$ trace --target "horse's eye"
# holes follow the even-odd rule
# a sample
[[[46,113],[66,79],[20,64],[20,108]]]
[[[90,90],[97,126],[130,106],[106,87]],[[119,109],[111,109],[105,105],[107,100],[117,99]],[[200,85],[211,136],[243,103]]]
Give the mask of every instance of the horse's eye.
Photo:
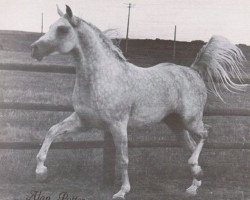
[[[68,27],[64,26],[60,26],[57,28],[57,32],[60,34],[64,34],[68,33],[69,29]]]

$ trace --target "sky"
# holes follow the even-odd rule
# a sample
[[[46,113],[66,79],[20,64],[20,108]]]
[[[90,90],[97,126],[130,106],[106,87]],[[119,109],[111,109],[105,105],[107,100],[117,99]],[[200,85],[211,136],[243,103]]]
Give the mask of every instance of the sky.
[[[182,41],[203,40],[207,42],[212,35],[221,35],[226,37],[234,43],[246,44],[250,45],[250,0],[129,0],[37,0],[0,0],[0,30],[17,30],[37,32],[41,32],[41,13],[44,13],[44,32],[46,32],[51,24],[59,18],[56,9],[56,3],[65,12],[65,4],[69,4],[75,15],[95,25],[102,30],[113,28],[117,30],[119,37],[125,37],[126,33],[128,9],[126,5],[130,2],[134,5],[131,9],[130,27],[129,38],[144,38],[153,39],[157,38],[164,39],[173,39],[174,35],[174,26],[177,25],[177,40]]]

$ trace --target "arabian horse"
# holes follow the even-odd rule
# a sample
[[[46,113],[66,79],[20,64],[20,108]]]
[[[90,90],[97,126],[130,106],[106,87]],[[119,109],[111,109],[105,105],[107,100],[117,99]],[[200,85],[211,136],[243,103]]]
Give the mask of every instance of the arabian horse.
[[[198,163],[198,158],[209,132],[209,126],[204,124],[202,119],[208,91],[224,100],[221,91],[216,82],[230,91],[243,90],[246,85],[232,82],[232,75],[241,81],[245,57],[239,48],[229,42],[226,38],[219,36],[213,36],[205,46],[201,49],[191,67],[181,66],[169,63],[162,63],[152,67],[144,68],[133,65],[126,60],[119,48],[115,46],[109,38],[95,26],[73,15],[72,10],[66,5],[66,15],[57,6],[57,11],[60,17],[55,23],[51,25],[48,32],[31,45],[32,51],[32,57],[39,61],[52,53],[71,54],[74,58],[76,69],[76,79],[72,99],[74,111],[68,118],[50,128],[47,134],[37,157],[36,175],[38,179],[45,179],[47,175],[47,168],[44,164],[50,145],[58,135],[94,128],[102,129],[112,134],[116,150],[116,154],[119,161],[122,182],[120,190],[114,195],[112,199],[124,199],[126,194],[130,191],[130,185],[128,173],[128,146],[127,127],[141,126],[147,124],[164,122],[175,132],[181,133],[185,143],[192,153],[188,161],[193,177],[192,185],[185,191],[191,195],[195,195],[199,186],[201,186],[201,178],[202,170]],[[172,114],[178,116],[175,121],[169,122],[166,117]],[[193,140],[191,133],[199,138],[198,144]]]

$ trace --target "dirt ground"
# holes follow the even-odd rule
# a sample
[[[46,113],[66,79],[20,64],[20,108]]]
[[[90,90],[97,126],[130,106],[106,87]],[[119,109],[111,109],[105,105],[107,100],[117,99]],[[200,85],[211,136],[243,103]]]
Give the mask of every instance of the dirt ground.
[[[130,160],[129,173],[132,190],[126,197],[126,200],[190,200],[250,200],[250,190],[249,163],[247,159],[243,162],[237,164],[236,160],[229,159],[230,154],[238,155],[233,151],[221,151],[225,155],[222,157],[219,152],[205,149],[201,156],[201,165],[204,170],[204,175],[201,186],[196,197],[186,196],[185,189],[190,186],[192,179],[187,162],[188,153],[179,148],[173,149],[136,149],[130,149]],[[26,151],[14,150],[12,156],[2,156],[1,161],[1,166],[5,165],[4,162],[9,164],[0,170],[0,188],[1,200],[84,200],[111,200],[113,194],[119,190],[120,180],[118,175],[114,186],[105,186],[102,182],[102,150],[68,150],[64,151],[60,150],[51,150],[48,157],[47,164],[49,171],[48,179],[43,183],[35,181],[35,157],[37,150],[30,150]],[[40,196],[31,197],[34,191],[41,192]],[[63,193],[67,193],[68,197],[64,199],[58,197]],[[8,150],[1,150],[0,155],[4,155],[4,151],[9,152]],[[218,159],[214,156],[213,152],[218,155]],[[244,157],[249,154],[243,154]]]
[[[185,192],[185,187],[190,184],[190,180],[160,180],[156,177],[144,177],[136,180],[132,178],[131,184],[133,188],[126,198],[128,200],[177,200],[186,199],[209,200],[245,200],[250,199],[250,192],[249,183],[248,185],[238,182],[221,182],[205,181],[202,187],[200,188],[196,197],[188,197]],[[43,200],[43,197],[50,197],[51,200],[58,200],[61,193],[66,193],[68,197],[68,200],[73,200],[73,197],[78,197],[74,200],[111,200],[114,192],[119,188],[118,184],[114,187],[105,187],[96,180],[86,179],[82,177],[76,180],[56,178],[45,183],[38,183],[34,182],[10,184],[2,183],[0,186],[1,200],[24,200],[28,199]],[[32,196],[36,190],[37,192],[36,198],[32,197]]]

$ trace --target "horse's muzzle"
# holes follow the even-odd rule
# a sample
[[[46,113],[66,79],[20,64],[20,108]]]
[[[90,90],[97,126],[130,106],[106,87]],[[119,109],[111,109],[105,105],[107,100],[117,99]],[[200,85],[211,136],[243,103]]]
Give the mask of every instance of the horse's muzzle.
[[[36,59],[36,60],[40,61],[44,58],[43,57],[39,52],[39,49],[37,45],[38,44],[34,44],[34,42],[31,46],[31,57]]]

